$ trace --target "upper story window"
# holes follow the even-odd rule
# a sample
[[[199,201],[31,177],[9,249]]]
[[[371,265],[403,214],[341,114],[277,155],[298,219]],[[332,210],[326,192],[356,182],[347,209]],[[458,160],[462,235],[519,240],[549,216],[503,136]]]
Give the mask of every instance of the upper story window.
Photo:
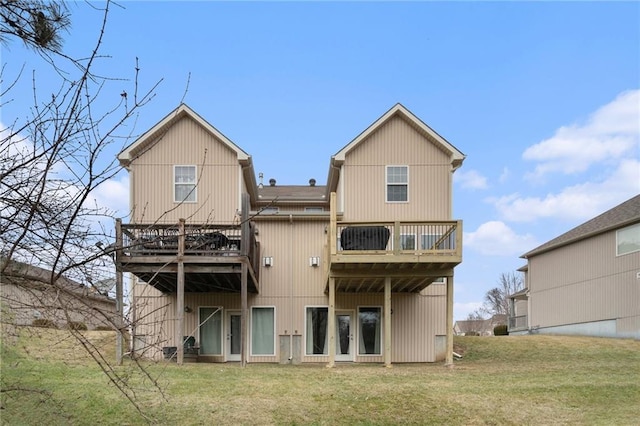
[[[616,233],[616,245],[617,249],[616,253],[618,256],[640,251],[640,223],[639,223],[618,230]]]
[[[185,166],[181,165],[179,166],[174,166],[174,202],[180,203],[181,202],[194,203],[197,201],[196,184],[196,166],[189,165]]]
[[[408,202],[408,166],[386,166],[386,202]]]
[[[323,212],[324,210],[324,208],[322,207],[305,207],[304,210],[306,212]]]

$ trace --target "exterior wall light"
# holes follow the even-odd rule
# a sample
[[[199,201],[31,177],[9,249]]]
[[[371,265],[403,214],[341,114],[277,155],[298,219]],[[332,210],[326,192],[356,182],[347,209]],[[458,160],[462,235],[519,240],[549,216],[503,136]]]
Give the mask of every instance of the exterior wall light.
[[[273,265],[273,258],[271,257],[263,257],[263,266],[268,267],[274,266]]]
[[[320,262],[320,258],[318,257],[310,257],[309,260],[309,265],[313,267],[315,267],[319,266]]]

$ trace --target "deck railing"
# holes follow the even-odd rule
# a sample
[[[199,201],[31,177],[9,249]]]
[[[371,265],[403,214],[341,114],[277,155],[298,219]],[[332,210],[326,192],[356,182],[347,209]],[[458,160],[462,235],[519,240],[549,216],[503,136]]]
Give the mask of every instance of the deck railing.
[[[428,254],[457,255],[461,254],[461,221],[443,221],[436,222],[337,222],[335,235],[337,240],[331,247],[331,254],[413,254],[417,252]]]
[[[200,225],[190,224],[184,224],[184,237],[185,241],[184,256],[248,256],[251,263],[256,270],[259,265],[259,245],[255,238],[254,224],[245,225],[205,224]],[[167,224],[121,224],[122,238],[122,256],[169,256],[177,254],[180,229],[179,225]],[[247,235],[243,237],[243,230]]]
[[[528,326],[527,321],[528,316],[526,315],[521,315],[519,316],[513,316],[508,318],[508,329],[511,330],[518,330],[527,329]]]

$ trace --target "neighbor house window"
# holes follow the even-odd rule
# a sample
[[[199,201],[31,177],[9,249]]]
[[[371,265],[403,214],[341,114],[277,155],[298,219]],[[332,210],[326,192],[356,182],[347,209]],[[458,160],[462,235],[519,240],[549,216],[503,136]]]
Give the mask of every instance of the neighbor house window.
[[[259,210],[259,214],[275,214],[279,213],[279,207],[266,207]]]
[[[619,230],[616,233],[617,251],[617,255],[623,255],[631,253],[640,251],[640,223],[638,223]]]
[[[382,323],[381,307],[360,307],[358,310],[359,341],[358,350],[359,355],[381,355],[381,321]]]
[[[251,323],[252,327],[251,334],[252,335],[251,342],[252,355],[275,355],[275,317],[274,313],[275,309],[272,307],[253,307]]]
[[[324,208],[322,207],[305,207],[304,210],[306,212],[323,212],[324,210]]]
[[[196,202],[196,166],[174,166],[174,202]]]
[[[200,354],[205,355],[222,355],[222,309],[215,307],[201,307],[199,310],[199,321],[200,325],[199,332]]]
[[[306,310],[306,355],[328,355],[328,307],[308,307]]]
[[[386,166],[386,202],[408,202],[408,166]]]

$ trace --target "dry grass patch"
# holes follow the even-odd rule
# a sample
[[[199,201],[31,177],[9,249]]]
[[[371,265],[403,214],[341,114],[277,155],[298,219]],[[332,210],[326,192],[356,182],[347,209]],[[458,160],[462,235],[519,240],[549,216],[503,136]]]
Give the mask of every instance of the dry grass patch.
[[[139,402],[156,424],[318,424],[451,424],[456,425],[515,424],[602,424],[630,425],[637,423],[637,403],[640,399],[640,341],[627,340],[542,336],[511,336],[498,338],[474,337],[456,338],[456,345],[465,355],[452,370],[440,364],[396,364],[390,370],[379,365],[344,364],[330,370],[323,365],[300,366],[252,364],[243,369],[238,364],[200,364],[148,363],[144,366],[160,381],[166,400],[160,393],[144,392],[150,386],[141,376],[135,374],[130,362],[118,370],[126,375],[130,371],[129,383],[139,389]],[[3,345],[3,387],[11,379],[51,395],[45,402],[26,393],[19,398],[3,393],[3,423],[39,424],[53,418],[64,424],[145,424],[144,419],[135,413],[91,361],[77,359],[71,363],[58,330],[48,330],[55,337],[40,335],[25,343],[23,337],[7,350]],[[109,353],[113,353],[114,333],[102,332],[91,338]],[[45,357],[40,345],[54,345]]]

